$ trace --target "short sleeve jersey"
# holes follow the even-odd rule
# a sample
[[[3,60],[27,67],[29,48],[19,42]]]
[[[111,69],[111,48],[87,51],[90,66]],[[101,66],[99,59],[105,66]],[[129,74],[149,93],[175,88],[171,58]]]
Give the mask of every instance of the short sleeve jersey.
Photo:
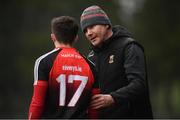
[[[42,56],[36,60],[34,71],[34,79],[35,77],[34,85],[36,85],[38,81],[47,81],[48,83],[48,88],[45,103],[45,108],[42,115],[42,118],[86,118],[88,105],[89,105],[91,94],[92,89],[98,87],[98,83],[94,80],[94,73],[91,68],[93,65],[84,58],[76,49],[72,48],[58,48]]]

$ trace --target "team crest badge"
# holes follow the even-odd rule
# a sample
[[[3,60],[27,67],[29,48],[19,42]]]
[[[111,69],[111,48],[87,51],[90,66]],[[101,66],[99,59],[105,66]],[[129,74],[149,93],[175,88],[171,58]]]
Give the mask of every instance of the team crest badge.
[[[114,55],[110,55],[109,60],[109,62],[110,64],[114,62]]]

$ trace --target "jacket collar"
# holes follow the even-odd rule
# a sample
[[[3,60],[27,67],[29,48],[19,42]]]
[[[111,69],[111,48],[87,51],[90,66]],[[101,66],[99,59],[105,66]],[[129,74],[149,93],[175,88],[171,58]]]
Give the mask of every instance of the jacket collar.
[[[108,48],[108,47],[111,43],[112,42],[116,40],[120,40],[117,38],[124,37],[132,37],[132,34],[125,28],[119,25],[117,25],[112,28],[113,34],[110,38],[104,41],[101,47],[96,47],[91,44],[91,49],[95,51],[95,52],[99,52],[107,48]]]

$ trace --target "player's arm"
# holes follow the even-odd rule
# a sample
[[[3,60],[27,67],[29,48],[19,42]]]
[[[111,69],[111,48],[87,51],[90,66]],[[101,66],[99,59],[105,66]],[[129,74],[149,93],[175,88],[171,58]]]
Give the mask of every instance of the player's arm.
[[[89,57],[87,58],[82,55],[88,64],[91,70],[88,72],[90,72],[89,76],[89,80],[90,79],[94,82],[93,85],[91,93],[91,100],[93,96],[97,94],[100,94],[100,90],[99,85],[96,66],[94,62],[93,64],[93,61],[90,60]],[[93,109],[91,106],[91,104],[88,108],[88,118],[93,119],[97,119],[99,116],[98,110],[97,109]]]
[[[97,109],[94,109],[90,106],[89,105],[88,112],[88,118],[92,119],[96,119],[99,118],[99,114]],[[100,89],[98,88],[94,88],[92,91],[92,92],[91,96],[93,96],[97,94],[100,94]],[[91,97],[91,98],[92,98],[93,97]]]
[[[29,117],[28,115],[29,120],[32,119],[38,119],[40,118],[44,108],[45,99],[46,95],[47,87],[48,86],[47,81],[44,81],[38,80],[36,84],[34,86],[34,91],[30,106],[29,111]]]
[[[48,63],[46,58],[42,56],[41,58],[40,56],[40,58],[36,60],[34,68],[34,90],[33,95],[29,109],[29,113],[28,118],[31,119],[37,119],[41,118],[43,110],[44,110],[44,105],[46,97],[47,90],[48,86],[48,79],[49,75],[50,67],[48,67],[50,62],[49,61]]]
[[[100,94],[99,82],[98,81],[97,74],[94,68],[91,67],[92,72],[93,74],[90,78],[90,79],[94,79],[94,82],[93,87],[91,93],[91,103],[92,101],[92,97],[95,95]],[[99,113],[97,109],[93,109],[91,105],[90,104],[88,111],[88,118],[92,119],[96,119],[99,118]]]

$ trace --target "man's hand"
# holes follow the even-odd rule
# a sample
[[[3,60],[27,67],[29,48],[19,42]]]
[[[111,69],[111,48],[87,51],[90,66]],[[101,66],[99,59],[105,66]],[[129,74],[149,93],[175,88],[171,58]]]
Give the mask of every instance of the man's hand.
[[[111,105],[114,103],[114,100],[111,95],[107,94],[97,94],[93,96],[91,100],[91,108],[94,109],[98,109],[110,106]]]

